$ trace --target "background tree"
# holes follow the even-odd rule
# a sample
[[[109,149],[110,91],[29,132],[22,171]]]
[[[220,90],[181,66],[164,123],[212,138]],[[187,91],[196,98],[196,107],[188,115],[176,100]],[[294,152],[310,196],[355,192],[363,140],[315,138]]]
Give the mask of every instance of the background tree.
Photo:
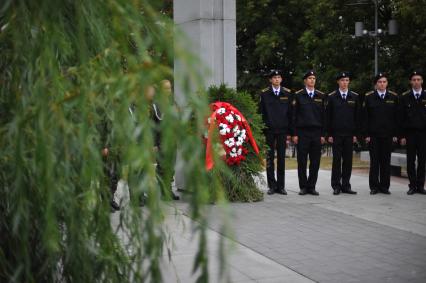
[[[367,29],[372,30],[374,26],[374,5],[372,1],[362,1],[365,5],[353,5],[356,1],[329,0],[309,1],[278,1],[264,0],[260,1],[237,1],[237,37],[238,87],[256,94],[267,82],[263,75],[273,68],[281,68],[286,72],[284,84],[297,90],[302,84],[302,73],[311,67],[318,71],[318,88],[328,92],[335,88],[335,76],[338,70],[351,71],[354,76],[352,88],[362,93],[372,88],[372,80],[374,69],[374,40],[368,37],[353,38],[355,21],[363,21]],[[379,0],[379,28],[386,29],[388,21],[392,18],[398,20],[399,28],[399,35],[381,37],[379,41],[379,70],[389,72],[391,89],[402,92],[407,86],[407,75],[413,68],[425,68],[421,42],[424,42],[426,23],[425,1]]]

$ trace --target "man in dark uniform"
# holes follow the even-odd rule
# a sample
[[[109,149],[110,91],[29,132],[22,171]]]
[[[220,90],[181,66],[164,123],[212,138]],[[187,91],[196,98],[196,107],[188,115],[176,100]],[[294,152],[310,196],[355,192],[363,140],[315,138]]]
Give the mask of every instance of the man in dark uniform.
[[[267,172],[268,194],[272,194],[277,193],[287,195],[285,188],[285,156],[286,142],[290,139],[289,128],[291,120],[291,94],[289,89],[281,87],[282,77],[281,73],[277,70],[273,70],[269,75],[270,86],[264,89],[260,95],[260,101],[259,106],[265,126],[264,133],[266,138],[266,142],[268,146],[267,159]],[[277,178],[275,178],[274,158],[276,149],[277,153],[277,168],[276,172]]]
[[[400,100],[400,111],[399,119],[401,123],[401,139],[400,141],[402,145],[407,145],[407,170],[409,181],[409,189],[407,194],[411,195],[415,193],[426,194],[426,190],[424,189],[425,179],[426,145],[426,91],[422,89],[423,76],[420,72],[414,71],[410,76],[410,82],[412,89],[406,92],[404,92]],[[417,158],[417,171],[415,166],[416,156]]]
[[[299,195],[311,194],[314,195],[320,195],[315,189],[321,157],[321,147],[325,140],[325,108],[327,100],[325,94],[320,91],[315,89],[316,75],[314,71],[310,70],[303,75],[305,87],[301,90],[297,91],[293,98],[292,105],[292,123],[293,141],[297,146],[298,177],[300,190]],[[307,162],[308,154],[310,159],[309,174],[307,178]]]
[[[106,113],[102,113],[101,115],[103,118],[98,127],[100,134],[100,142],[102,146],[102,156],[104,173],[108,183],[110,191],[110,203],[112,211],[120,210],[120,206],[115,200],[115,195],[120,177],[121,166],[120,157],[120,150],[117,146],[114,137],[115,137],[112,122]]]
[[[334,196],[341,193],[356,194],[351,188],[350,180],[352,168],[353,145],[357,140],[358,131],[359,125],[358,121],[359,111],[359,101],[357,92],[349,90],[350,77],[348,72],[340,72],[336,77],[338,89],[332,92],[328,96],[328,100],[326,110],[326,121],[328,138],[328,142],[332,144],[333,160],[332,167],[331,184]]]
[[[380,192],[384,194],[390,194],[389,190],[390,184],[390,163],[391,159],[392,143],[397,141],[398,127],[397,119],[398,101],[397,93],[387,90],[388,82],[387,75],[383,73],[379,73],[374,80],[376,90],[366,93],[363,105],[363,129],[365,140],[369,145],[370,163],[369,182],[370,190],[370,194],[374,195]]]

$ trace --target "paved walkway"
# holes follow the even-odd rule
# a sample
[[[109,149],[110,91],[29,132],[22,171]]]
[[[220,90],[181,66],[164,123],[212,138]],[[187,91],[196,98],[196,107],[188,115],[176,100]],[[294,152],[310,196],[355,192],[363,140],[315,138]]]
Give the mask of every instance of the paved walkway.
[[[289,169],[286,173],[286,185],[289,195],[285,196],[280,195],[266,196],[264,202],[252,203],[230,203],[232,225],[235,235],[235,243],[221,235],[221,223],[224,213],[222,209],[216,206],[211,206],[211,218],[208,239],[210,261],[210,282],[251,282],[426,282],[426,196],[421,195],[407,196],[407,179],[393,178],[390,190],[392,195],[369,195],[368,176],[355,174],[352,178],[352,188],[358,191],[358,195],[345,195],[333,196],[330,186],[330,171],[320,171],[317,189],[321,196],[298,196],[297,172]],[[198,241],[191,237],[191,220],[184,215],[187,205],[183,202],[177,202],[177,216],[175,210],[171,210],[166,223],[174,242],[172,261],[164,260],[163,269],[166,282],[195,282],[198,275],[190,275]],[[218,248],[220,240],[225,240],[229,253],[228,274],[222,278],[218,274],[220,263]]]

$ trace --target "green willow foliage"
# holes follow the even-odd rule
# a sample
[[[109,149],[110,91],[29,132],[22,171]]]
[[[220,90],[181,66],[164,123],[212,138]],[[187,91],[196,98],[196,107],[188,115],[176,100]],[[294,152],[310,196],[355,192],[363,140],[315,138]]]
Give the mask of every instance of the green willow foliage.
[[[0,2],[0,183],[1,187],[0,210],[0,282],[119,282],[162,281],[160,263],[166,238],[163,223],[168,205],[162,202],[155,169],[156,153],[153,149],[153,123],[150,118],[148,103],[144,95],[146,88],[173,76],[173,58],[178,58],[188,70],[179,74],[184,90],[185,112],[179,112],[175,107],[171,107],[165,94],[160,91],[156,96],[165,117],[160,130],[163,138],[162,151],[165,160],[171,161],[177,140],[185,178],[191,217],[196,221],[194,232],[200,244],[194,267],[194,271],[201,270],[199,281],[207,281],[206,216],[203,205],[209,201],[209,180],[204,168],[204,148],[200,138],[204,131],[204,118],[208,110],[205,96],[195,95],[188,90],[201,85],[201,73],[194,71],[199,62],[188,53],[182,35],[173,37],[176,32],[171,20],[162,14],[159,1],[96,0],[92,1],[47,0],[7,1]],[[104,163],[101,152],[105,144],[101,137],[106,134],[110,147],[110,158],[115,158],[121,166],[122,178],[128,179],[132,204],[121,212],[118,225],[111,225],[108,181],[104,173]],[[148,200],[144,209],[137,204],[142,193],[148,194]],[[136,105],[137,121],[133,120],[128,109],[131,104]],[[165,166],[166,176],[171,174],[172,166]]]

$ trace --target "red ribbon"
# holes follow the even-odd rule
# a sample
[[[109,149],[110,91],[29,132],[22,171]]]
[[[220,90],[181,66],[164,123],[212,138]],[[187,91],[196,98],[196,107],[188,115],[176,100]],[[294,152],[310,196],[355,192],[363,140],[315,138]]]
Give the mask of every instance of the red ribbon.
[[[224,102],[215,102],[209,105],[213,113],[210,116],[210,125],[209,125],[207,142],[206,151],[206,160],[205,165],[207,170],[211,170],[214,165],[212,146],[212,135],[216,127],[217,129],[215,116],[217,115],[216,110],[223,107],[228,109],[236,114],[240,116],[250,142],[256,154],[259,154],[259,150],[255,140],[252,134],[252,132],[248,122],[238,109],[232,105],[228,103]]]

